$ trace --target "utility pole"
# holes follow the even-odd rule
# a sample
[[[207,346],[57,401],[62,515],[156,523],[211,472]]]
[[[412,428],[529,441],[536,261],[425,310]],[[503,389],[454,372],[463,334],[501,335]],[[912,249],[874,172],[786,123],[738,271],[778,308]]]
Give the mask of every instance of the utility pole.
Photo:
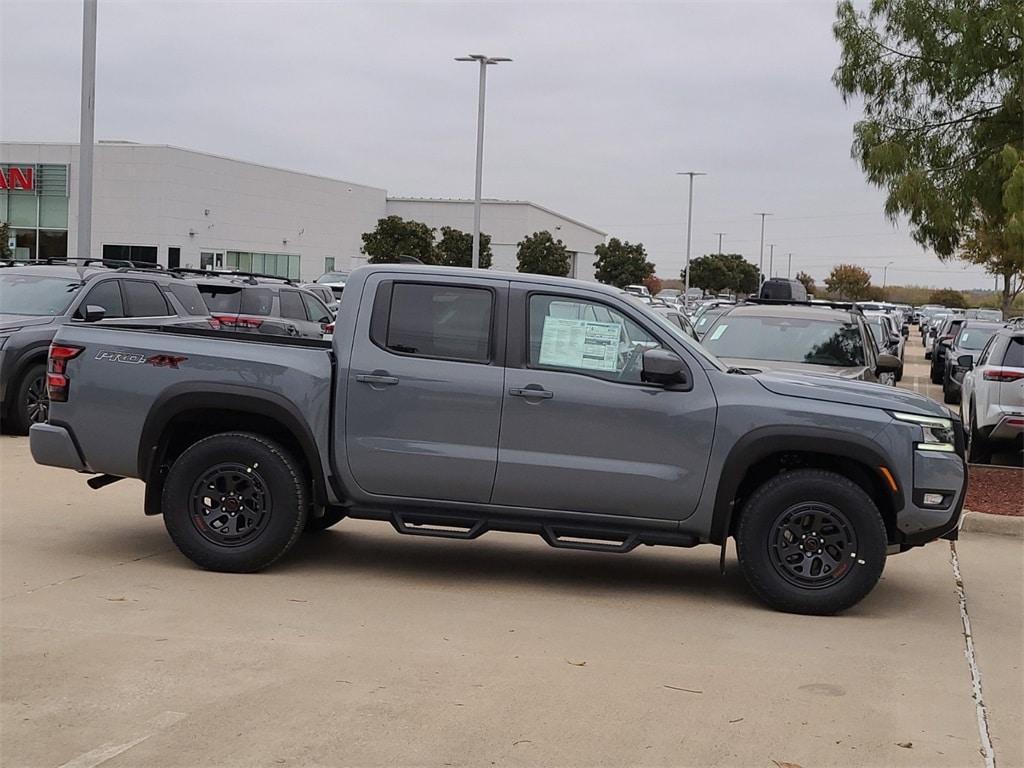
[[[764,277],[763,267],[765,222],[765,218],[773,213],[765,212],[759,212],[754,214],[761,217],[760,249],[759,256],[759,290]]]
[[[722,245],[723,235],[728,233],[722,232],[713,233],[718,236],[718,249],[717,253],[721,256],[723,252]]]
[[[789,280],[791,276],[792,253],[788,253],[787,277]]]
[[[693,181],[695,176],[707,175],[707,173],[691,171],[685,172],[677,172],[677,175],[685,175],[689,177],[689,185],[688,206],[686,236],[685,263],[685,286],[684,293],[690,289],[690,260],[692,217],[693,187]]]
[[[770,278],[774,277],[773,268],[773,264],[774,250],[775,244],[773,243],[769,245],[770,252],[769,259],[769,266],[768,277]]]
[[[486,72],[487,66],[497,64],[501,62],[511,62],[512,59],[505,57],[490,57],[480,54],[471,54],[464,57],[456,57],[456,61],[479,62],[479,87],[475,187],[474,206],[474,221],[472,251],[472,265],[474,269],[479,268],[480,246],[480,229],[482,197],[483,146],[486,84]]]
[[[887,276],[887,272],[888,266],[892,265],[895,261],[891,261],[884,265],[883,270],[883,276],[882,289],[886,288]]]
[[[84,0],[81,87],[78,198],[77,225],[77,258],[91,257],[91,238],[94,150],[95,102],[97,12],[97,0]]]

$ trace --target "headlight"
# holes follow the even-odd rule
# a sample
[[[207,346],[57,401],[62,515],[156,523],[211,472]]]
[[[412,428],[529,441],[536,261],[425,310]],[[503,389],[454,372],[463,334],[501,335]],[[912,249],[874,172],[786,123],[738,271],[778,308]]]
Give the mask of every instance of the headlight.
[[[922,430],[922,440],[914,445],[917,449],[924,450],[946,452],[955,452],[953,424],[952,420],[938,417],[924,416],[899,412],[890,412],[895,419],[920,426]]]

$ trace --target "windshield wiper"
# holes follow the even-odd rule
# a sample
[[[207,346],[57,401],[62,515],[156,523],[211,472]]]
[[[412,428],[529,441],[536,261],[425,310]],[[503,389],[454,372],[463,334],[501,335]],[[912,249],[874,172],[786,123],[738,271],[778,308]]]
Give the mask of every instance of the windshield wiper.
[[[726,374],[751,375],[764,372],[761,369],[754,368],[746,367],[748,368],[740,367],[731,367],[726,370]]]

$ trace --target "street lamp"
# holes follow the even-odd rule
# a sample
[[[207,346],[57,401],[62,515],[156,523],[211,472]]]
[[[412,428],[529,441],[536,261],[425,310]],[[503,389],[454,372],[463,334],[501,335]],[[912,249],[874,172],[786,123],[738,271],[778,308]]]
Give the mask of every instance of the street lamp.
[[[760,291],[760,285],[762,284],[764,275],[763,268],[765,220],[766,217],[773,214],[769,212],[758,212],[753,215],[757,215],[761,217],[760,251],[759,260],[759,293]]]
[[[83,32],[81,86],[79,160],[79,181],[77,223],[77,258],[91,257],[91,245],[95,104],[97,0],[85,0],[83,15]]]
[[[769,267],[768,274],[769,278],[774,278],[773,266],[774,250],[775,244],[771,243],[769,246]]]
[[[722,232],[718,232],[714,233],[718,238],[718,249],[717,253],[722,256],[722,242],[723,236],[728,233]]]
[[[486,80],[486,69],[488,65],[493,65],[503,62],[511,62],[512,58],[502,57],[491,57],[480,54],[472,54],[462,57],[456,57],[455,61],[466,62],[479,62],[479,92],[477,138],[473,241],[472,246],[472,265],[474,269],[479,268],[480,242],[480,233],[482,182],[484,117]]]
[[[690,272],[689,274],[691,239],[692,217],[693,184],[694,176],[708,175],[703,172],[688,171],[684,172],[677,172],[677,175],[685,175],[689,177],[689,184],[688,207],[686,237],[686,254],[685,291],[688,291],[690,287]]]
[[[883,277],[882,288],[884,289],[886,286],[887,271],[888,267],[894,263],[894,261],[891,261],[883,266]]]

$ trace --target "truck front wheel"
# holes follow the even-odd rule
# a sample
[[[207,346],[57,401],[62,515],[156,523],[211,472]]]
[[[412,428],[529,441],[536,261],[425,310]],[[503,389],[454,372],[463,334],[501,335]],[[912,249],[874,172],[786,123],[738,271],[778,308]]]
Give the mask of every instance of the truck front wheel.
[[[196,564],[205,569],[230,572],[252,572],[265,568],[282,556],[293,546],[305,527],[309,506],[305,477],[298,462],[280,445],[259,435],[240,432],[214,435],[198,441],[184,451],[173,464],[167,476],[162,497],[163,518],[168,532],[180,551]]]
[[[823,615],[838,613],[854,605],[870,592],[880,577],[885,563],[887,539],[884,523],[876,505],[864,490],[844,476],[824,470],[806,469],[784,472],[766,482],[752,494],[742,511],[736,532],[737,547],[741,569],[752,590],[773,608],[793,613]]]

